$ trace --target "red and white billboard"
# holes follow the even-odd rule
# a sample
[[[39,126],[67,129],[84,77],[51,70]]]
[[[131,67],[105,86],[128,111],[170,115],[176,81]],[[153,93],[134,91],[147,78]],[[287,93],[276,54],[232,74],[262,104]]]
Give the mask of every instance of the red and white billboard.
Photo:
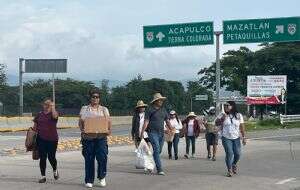
[[[268,75],[264,76],[248,76],[247,81],[247,103],[250,104],[279,104],[283,103],[286,95],[287,77],[286,75]]]

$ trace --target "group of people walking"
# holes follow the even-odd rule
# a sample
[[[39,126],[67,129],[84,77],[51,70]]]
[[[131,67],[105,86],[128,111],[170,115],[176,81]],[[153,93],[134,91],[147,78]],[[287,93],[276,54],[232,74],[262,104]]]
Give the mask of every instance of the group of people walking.
[[[196,140],[199,136],[201,131],[206,131],[206,137],[208,154],[207,158],[215,161],[218,141],[219,136],[222,135],[222,142],[226,155],[227,176],[230,177],[237,172],[237,164],[240,158],[241,150],[241,143],[246,144],[243,116],[238,111],[234,102],[228,102],[225,106],[225,113],[222,113],[216,117],[212,109],[209,113],[209,116],[202,120],[197,119],[197,115],[191,111],[182,122],[174,110],[168,113],[163,105],[166,98],[159,93],[155,93],[149,105],[145,104],[142,100],[138,101],[135,110],[132,121],[132,127],[131,134],[136,146],[144,139],[153,150],[153,157],[158,175],[165,175],[160,156],[163,148],[165,134],[172,134],[173,138],[168,143],[168,149],[169,159],[179,160],[178,146],[181,137],[185,137],[186,147],[185,158],[195,157],[196,147]],[[100,104],[100,93],[98,89],[89,91],[90,105],[82,106],[79,117],[79,126],[81,133],[82,154],[84,159],[85,171],[85,187],[92,188],[94,184],[101,187],[105,187],[107,170],[108,152],[107,136],[111,134],[111,123],[109,110]],[[34,119],[34,128],[37,132],[37,147],[40,157],[40,166],[41,178],[38,183],[46,183],[46,163],[48,159],[52,167],[54,179],[57,180],[60,178],[57,167],[56,153],[58,141],[57,125],[58,117],[58,113],[55,108],[55,104],[48,98],[43,104],[43,110]],[[104,122],[99,118],[105,118],[108,130],[104,133],[86,133],[86,121],[89,118],[94,118],[93,122]],[[97,164],[97,179],[95,183],[95,159]],[[190,155],[190,145],[192,150]],[[212,145],[213,151],[210,150]],[[172,153],[174,149],[174,157]]]
[[[172,133],[173,137],[172,140],[168,141],[168,151],[169,159],[173,159],[172,148],[174,149],[174,159],[179,160],[178,149],[178,145],[181,138],[185,137],[186,147],[184,158],[188,159],[195,157],[196,149],[196,140],[202,131],[205,132],[205,136],[207,148],[207,159],[211,159],[212,161],[216,161],[217,148],[219,139],[220,137],[225,151],[226,156],[225,160],[227,168],[227,176],[230,177],[237,173],[237,164],[240,158],[241,152],[241,140],[244,146],[246,143],[244,121],[242,114],[238,112],[237,107],[234,101],[229,101],[224,104],[224,112],[216,116],[215,109],[210,107],[207,116],[199,120],[194,112],[190,112],[184,120],[180,120],[175,110],[173,110],[168,114],[163,106],[163,103],[166,98],[159,93],[156,93],[149,106],[141,100],[138,101],[133,117],[131,134],[137,148],[142,139],[144,139],[152,145],[153,152],[153,156],[156,166],[158,175],[165,175],[161,161],[160,156],[164,143],[164,135]],[[190,145],[193,148],[190,155]]]

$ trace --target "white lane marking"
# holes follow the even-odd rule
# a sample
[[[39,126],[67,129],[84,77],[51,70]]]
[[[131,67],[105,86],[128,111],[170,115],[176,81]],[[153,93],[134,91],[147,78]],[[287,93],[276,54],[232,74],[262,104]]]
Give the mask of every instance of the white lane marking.
[[[291,135],[287,135],[273,136],[260,137],[256,138],[250,138],[248,139],[254,140],[267,139],[278,138],[291,137],[295,137],[300,136],[300,134],[295,134]]]
[[[289,179],[282,180],[277,182],[276,184],[278,185],[282,185],[289,182],[296,180],[296,178],[287,178]]]

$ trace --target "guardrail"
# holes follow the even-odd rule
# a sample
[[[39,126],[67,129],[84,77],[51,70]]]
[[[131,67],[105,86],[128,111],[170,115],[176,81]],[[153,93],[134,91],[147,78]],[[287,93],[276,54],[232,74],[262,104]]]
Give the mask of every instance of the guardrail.
[[[33,126],[33,117],[0,117],[0,132],[19,131],[26,130],[30,127]],[[77,128],[78,126],[78,117],[59,117],[58,123],[57,126],[59,128]],[[126,125],[131,124],[132,117],[131,116],[127,116],[113,117],[115,116],[111,117],[113,126],[114,125]]]
[[[300,115],[284,115],[280,114],[280,123],[283,125],[289,123],[300,122]]]

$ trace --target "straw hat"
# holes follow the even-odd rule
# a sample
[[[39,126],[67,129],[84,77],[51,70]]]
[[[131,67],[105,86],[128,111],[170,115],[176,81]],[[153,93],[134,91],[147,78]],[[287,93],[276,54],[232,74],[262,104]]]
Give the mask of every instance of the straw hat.
[[[187,117],[197,117],[197,116],[194,112],[190,112]]]
[[[175,115],[176,113],[176,111],[172,110],[171,112],[170,110],[170,115]]]
[[[167,97],[163,97],[160,93],[155,93],[153,97],[153,100],[150,102],[153,103],[158,100],[165,100],[166,98]]]
[[[141,100],[140,99],[137,103],[137,104],[136,108],[145,107],[149,106],[146,104]]]

